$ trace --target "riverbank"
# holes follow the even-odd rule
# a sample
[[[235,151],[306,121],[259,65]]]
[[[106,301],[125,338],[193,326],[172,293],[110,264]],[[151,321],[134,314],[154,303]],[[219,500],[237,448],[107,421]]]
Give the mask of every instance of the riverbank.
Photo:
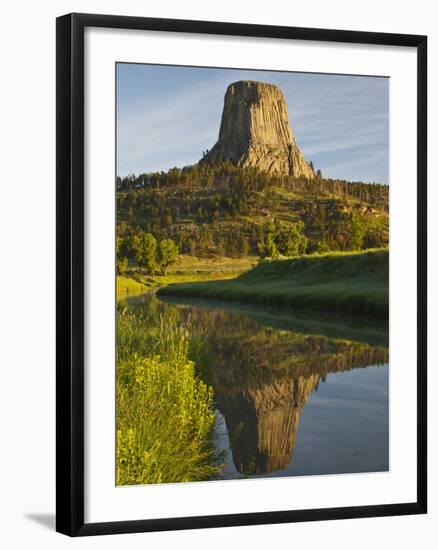
[[[220,471],[219,458],[212,443],[215,417],[213,403],[213,390],[199,378],[194,361],[189,358],[189,349],[192,337],[186,325],[174,326],[164,312],[160,315],[150,311],[146,313],[141,307],[118,305],[117,340],[116,415],[117,441],[117,456],[116,461],[117,485],[134,485],[152,483],[172,483],[186,481],[208,480]]]
[[[167,275],[161,275],[157,274],[150,276],[146,275],[137,267],[130,267],[124,275],[118,275],[116,283],[117,287],[117,299],[121,300],[125,298],[140,295],[154,289],[173,284],[180,284],[196,282],[204,282],[212,280],[222,280],[235,278],[251,268],[256,262],[255,257],[231,258],[222,257],[209,259],[201,259],[184,255],[180,255],[177,262],[172,268]]]
[[[363,315],[384,319],[388,319],[388,249],[374,249],[361,252],[349,253],[333,253],[263,262],[236,278],[228,280],[170,284],[158,290],[158,294],[163,296],[186,297],[221,300],[315,310],[333,311],[349,315]]]

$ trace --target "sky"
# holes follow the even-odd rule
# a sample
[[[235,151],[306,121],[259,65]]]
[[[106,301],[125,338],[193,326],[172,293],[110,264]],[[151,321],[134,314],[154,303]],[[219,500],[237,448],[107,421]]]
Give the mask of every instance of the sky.
[[[117,68],[117,175],[122,176],[186,166],[198,162],[204,150],[212,148],[218,137],[225,93],[229,84],[241,80],[256,80],[278,85],[285,95],[290,121],[295,139],[307,161],[313,161],[315,168],[322,171],[323,177],[389,184],[389,78],[376,77],[244,70],[118,63]]]

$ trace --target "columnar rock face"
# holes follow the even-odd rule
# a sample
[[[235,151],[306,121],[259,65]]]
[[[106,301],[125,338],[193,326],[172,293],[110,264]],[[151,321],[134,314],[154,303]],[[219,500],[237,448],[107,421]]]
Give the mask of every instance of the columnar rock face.
[[[302,409],[319,382],[320,378],[318,374],[312,374],[307,377],[299,377],[295,379],[279,379],[256,389],[246,389],[236,394],[232,400],[221,402],[219,407],[226,420],[229,433],[234,434],[232,444],[233,460],[237,470],[241,473],[255,475],[275,472],[286,468],[292,459]]]
[[[230,161],[236,165],[244,167],[255,167],[267,173],[297,176],[303,176],[310,179],[315,177],[314,171],[305,160],[294,139],[288,117],[285,98],[281,90],[275,85],[254,81],[240,81],[230,85],[226,92],[218,142],[214,146],[200,162],[205,163],[215,163],[219,161]]]

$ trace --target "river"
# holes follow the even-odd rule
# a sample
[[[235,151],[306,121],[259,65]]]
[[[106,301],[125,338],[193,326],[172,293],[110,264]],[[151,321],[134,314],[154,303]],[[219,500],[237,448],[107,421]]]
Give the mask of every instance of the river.
[[[230,479],[251,477],[332,474],[387,471],[389,467],[389,427],[388,394],[389,378],[387,330],[369,322],[359,323],[324,315],[307,315],[266,308],[233,305],[206,301],[179,302],[159,299],[152,293],[131,300],[155,317],[164,311],[176,323],[189,324],[191,332],[196,335],[191,354],[204,381],[214,388],[216,416],[214,443],[222,453],[224,466],[221,478]]]

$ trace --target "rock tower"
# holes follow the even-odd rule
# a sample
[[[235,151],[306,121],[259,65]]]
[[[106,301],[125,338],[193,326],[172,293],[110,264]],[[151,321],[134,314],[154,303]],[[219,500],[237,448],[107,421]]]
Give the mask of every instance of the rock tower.
[[[214,146],[199,162],[204,163],[215,163],[221,161],[230,161],[236,165],[244,167],[255,167],[267,173],[296,176],[303,176],[309,179],[316,177],[314,171],[304,158],[294,139],[289,121],[285,98],[281,90],[275,85],[254,81],[240,81],[229,85],[225,95],[224,104],[218,142]]]

